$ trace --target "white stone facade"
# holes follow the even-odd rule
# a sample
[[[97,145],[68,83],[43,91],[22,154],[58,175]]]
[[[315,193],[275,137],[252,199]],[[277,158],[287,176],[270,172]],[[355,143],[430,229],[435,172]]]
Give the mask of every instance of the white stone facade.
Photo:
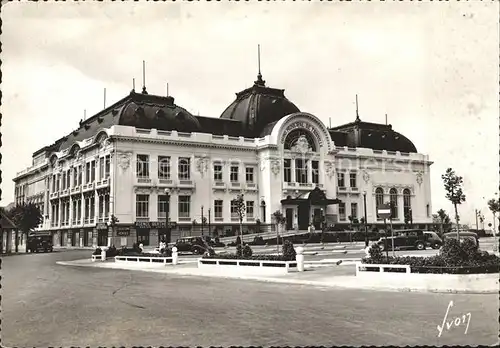
[[[34,165],[16,176],[16,202],[37,201],[43,211],[44,222],[40,229],[54,231],[56,244],[93,246],[111,243],[117,246],[130,245],[146,232],[149,245],[157,245],[158,233],[165,233],[166,207],[157,203],[169,196],[168,218],[175,224],[167,238],[171,240],[194,234],[209,233],[208,226],[210,222],[210,236],[217,229],[220,236],[228,229],[239,228],[239,219],[231,213],[231,200],[243,192],[245,202],[251,202],[243,220],[245,230],[254,230],[258,219],[263,227],[272,222],[272,213],[279,209],[288,219],[287,228],[304,228],[304,221],[299,221],[297,206],[282,206],[281,199],[300,197],[319,186],[329,199],[340,199],[342,204],[326,206],[328,225],[349,224],[348,216],[355,214],[358,219],[364,216],[364,194],[366,194],[366,212],[368,225],[376,225],[384,222],[376,218],[376,189],[383,189],[383,202],[390,201],[390,189],[396,192],[392,197],[397,203],[397,216],[393,224],[403,224],[405,211],[410,207],[414,224],[432,224],[432,207],[430,185],[430,162],[427,155],[411,153],[380,151],[364,148],[336,147],[325,125],[315,116],[301,112],[284,117],[275,124],[270,135],[263,138],[249,138],[145,129],[115,125],[59,153],[41,154],[34,158]],[[309,136],[299,136],[292,149],[283,149],[288,137],[297,129]],[[117,217],[118,223],[115,229],[106,227],[112,214]],[[312,216],[318,207],[312,206],[307,215]],[[307,162],[303,171],[296,167]],[[78,173],[79,165],[82,169],[81,182]],[[202,225],[202,209],[205,220]]]

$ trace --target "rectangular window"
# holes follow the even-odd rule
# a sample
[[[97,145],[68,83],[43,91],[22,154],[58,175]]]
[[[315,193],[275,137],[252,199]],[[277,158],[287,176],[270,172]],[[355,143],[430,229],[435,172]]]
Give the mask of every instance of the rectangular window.
[[[78,167],[78,186],[82,185],[83,181],[83,167],[84,166],[80,165]]]
[[[338,173],[338,187],[340,188],[344,188],[345,186],[345,174],[343,173]]]
[[[136,194],[136,217],[139,218],[145,218],[149,217],[149,195],[138,194],[137,196]]]
[[[106,158],[102,157],[99,160],[99,180],[102,180],[104,177],[105,163],[105,159]]]
[[[292,181],[291,172],[291,159],[284,159],[284,174],[283,172],[284,178],[284,182],[290,183]]]
[[[110,160],[111,156],[109,155],[108,154],[105,158],[105,178],[109,178],[110,174]]]
[[[94,160],[92,161],[91,162],[91,182],[94,182],[95,181],[96,173],[96,161]]]
[[[213,175],[214,181],[223,181],[223,172],[222,165],[220,164],[215,164],[214,162],[213,167]]]
[[[319,184],[319,162],[317,161],[312,161],[312,183]]]
[[[339,219],[340,221],[344,221],[346,220],[345,203],[339,203],[338,207],[339,209]]]
[[[61,175],[59,174],[57,174],[56,187],[56,192],[60,191],[60,187]]]
[[[90,218],[90,223],[94,223],[95,211],[95,196],[92,196],[90,199],[90,213],[89,220]]]
[[[99,200],[98,206],[99,204],[99,210],[98,214],[99,218],[103,218],[104,216],[104,196],[98,196]]]
[[[85,223],[88,223],[88,221],[90,214],[90,198],[88,197],[86,198],[85,199],[85,213],[84,217],[85,219]]]
[[[254,215],[254,201],[247,201],[246,204],[246,216],[249,217],[253,217]]]
[[[71,185],[71,171],[69,168],[66,173],[66,188],[69,189]]]
[[[306,160],[300,159],[296,159],[295,162],[295,168],[296,182],[301,183],[308,183],[307,162]]]
[[[78,185],[78,167],[75,167],[73,170],[73,187],[77,187]]]
[[[232,200],[231,203],[230,208],[231,218],[239,218],[237,202],[234,200]]]
[[[178,204],[179,218],[189,218],[190,216],[190,209],[191,197],[189,196],[178,196],[179,200]]]
[[[137,173],[136,174],[138,178],[149,178],[149,157],[148,155],[144,155],[138,154],[137,156],[137,160],[136,169]]]
[[[171,176],[170,165],[170,156],[158,156],[158,178],[160,179],[169,180]]]
[[[62,175],[62,190],[65,190],[66,188],[66,172],[63,172]]]
[[[169,197],[171,196],[163,195],[159,195],[158,198],[158,218],[165,219],[167,218],[169,211]]]
[[[190,158],[184,157],[180,157],[178,160],[178,179],[181,180],[190,180]]]
[[[357,219],[358,217],[358,207],[357,203],[351,203],[351,216],[353,219]]]
[[[350,178],[350,187],[353,188],[357,188],[357,174],[355,173],[351,173],[349,174]]]
[[[78,200],[77,201],[77,211],[78,223],[81,223],[82,213],[82,200],[80,199]]]
[[[217,218],[223,218],[223,200],[214,200],[214,217]]]
[[[245,168],[246,172],[245,177],[247,183],[254,183],[254,168],[252,167],[247,167]]]
[[[87,162],[86,165],[85,182],[87,185],[90,182],[91,174],[90,175],[91,170],[91,166],[90,162]]]
[[[230,181],[233,182],[238,182],[239,167],[237,166],[231,166],[230,169]]]
[[[109,216],[110,206],[110,195],[108,194],[104,196],[105,200],[104,207],[104,215],[105,221],[107,220]]]

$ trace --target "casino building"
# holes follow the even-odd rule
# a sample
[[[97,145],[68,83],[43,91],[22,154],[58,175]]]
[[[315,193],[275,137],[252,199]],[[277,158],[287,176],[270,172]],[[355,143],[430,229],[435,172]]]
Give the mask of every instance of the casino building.
[[[194,235],[233,236],[239,228],[239,219],[233,199],[242,193],[246,209],[243,219],[243,231],[249,233],[274,229],[272,214],[279,209],[286,219],[285,227],[289,230],[306,230],[310,224],[327,229],[352,229],[350,223],[365,217],[365,203],[367,222],[370,230],[382,227],[384,221],[377,217],[377,207],[386,202],[393,201],[393,225],[397,228],[405,225],[405,216],[411,216],[413,226],[422,228],[431,223],[430,161],[427,155],[420,154],[412,142],[389,125],[364,122],[357,116],[351,123],[329,128],[316,116],[301,110],[284,96],[284,90],[268,87],[259,72],[253,86],[237,93],[235,99],[218,118],[193,115],[177,104],[172,96],[149,95],[145,88],[139,93],[132,90],[129,95],[80,123],[77,128],[51,145],[38,150],[33,155],[32,166],[18,173],[15,179],[15,203],[31,201],[39,205],[45,218],[39,229],[53,232],[55,245],[91,246],[112,244],[129,246],[138,241],[146,245],[156,245],[160,239],[174,242],[177,238]]]

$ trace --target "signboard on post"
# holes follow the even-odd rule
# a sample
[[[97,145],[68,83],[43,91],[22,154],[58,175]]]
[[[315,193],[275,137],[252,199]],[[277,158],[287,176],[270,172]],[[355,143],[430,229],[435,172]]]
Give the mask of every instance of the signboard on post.
[[[381,218],[385,220],[391,218],[391,208],[389,204],[383,204],[379,206],[377,210],[377,215]]]
[[[128,227],[116,227],[116,235],[120,237],[125,237],[130,236],[130,228]]]

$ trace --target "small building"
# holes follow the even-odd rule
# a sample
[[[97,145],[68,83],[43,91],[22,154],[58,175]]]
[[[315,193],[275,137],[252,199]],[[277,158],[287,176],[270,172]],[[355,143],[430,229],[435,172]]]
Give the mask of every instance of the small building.
[[[0,253],[11,253],[14,248],[15,251],[15,244],[16,232],[18,229],[14,222],[7,216],[4,211],[0,211],[0,223],[1,229],[0,242],[1,240],[0,247]]]

